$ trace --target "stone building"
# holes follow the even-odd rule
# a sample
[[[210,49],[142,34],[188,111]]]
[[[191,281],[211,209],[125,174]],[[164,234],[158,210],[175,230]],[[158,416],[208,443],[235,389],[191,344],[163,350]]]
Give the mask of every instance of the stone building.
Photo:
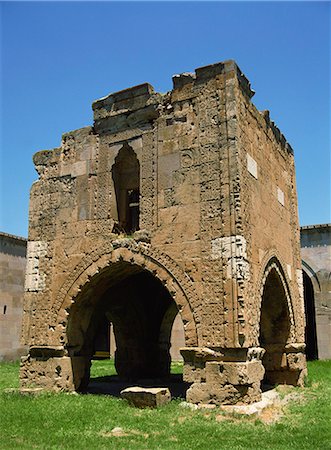
[[[331,225],[327,224],[301,227],[301,253],[306,258],[302,260],[306,326],[306,355],[308,359],[331,359],[331,333],[330,324],[331,320],[330,291],[329,283],[331,278],[330,263],[330,235]],[[3,313],[2,320],[8,319],[8,298],[11,294],[6,286],[14,286],[15,294],[15,309],[12,308],[11,321],[3,322],[0,334],[0,360],[15,360],[25,353],[26,349],[20,345],[21,326],[23,306],[24,279],[26,260],[26,239],[0,232],[0,248],[1,274],[0,279],[1,287],[0,292],[2,303],[0,307]],[[107,321],[95,339],[96,358],[114,356],[116,345],[112,324]],[[185,346],[185,337],[183,323],[178,313],[172,326],[170,354],[173,361],[182,360],[179,349]],[[16,259],[12,262],[14,249],[9,246],[10,241],[16,243],[19,247],[21,255],[19,259],[21,269],[18,277]]]
[[[330,287],[331,271],[330,256],[331,250],[330,245],[331,224],[301,227],[301,254],[306,259],[302,260],[306,326],[306,355],[308,359],[331,359],[331,322]],[[0,232],[0,261],[1,273],[0,280],[1,286],[0,291],[2,316],[3,322],[0,333],[0,360],[15,360],[27,351],[21,346],[20,341],[23,304],[24,282],[27,239]],[[95,358],[114,357],[116,347],[116,343],[112,324],[107,320],[101,328],[95,338]],[[172,325],[170,354],[172,361],[183,360],[179,349],[185,346],[185,336],[183,324],[179,312]],[[9,305],[8,298],[12,298],[12,289],[15,289],[15,308],[11,309],[11,318],[8,322],[8,309]],[[15,243],[20,250],[19,265],[17,263],[17,251],[9,243]]]
[[[301,249],[305,299],[306,321],[306,351],[308,359],[331,359],[331,224],[324,224],[322,225],[317,225],[301,227]]]
[[[20,341],[23,311],[23,301],[24,283],[26,260],[26,239],[8,234],[0,232],[0,361],[13,360],[17,359],[25,353],[25,349],[21,345]]]
[[[112,94],[93,103],[94,125],[64,134],[59,148],[37,152],[33,159],[39,178],[31,188],[27,272],[23,327],[24,342],[29,346],[29,355],[21,361],[21,387],[33,384],[47,389],[80,390],[87,386],[95,336],[105,317],[113,323],[117,346],[114,363],[120,377],[130,380],[167,376],[170,369],[170,335],[174,319],[179,311],[184,324],[185,348],[181,350],[184,360],[184,380],[192,384],[186,393],[188,401],[219,403],[251,402],[261,398],[261,382],[301,384],[306,370],[304,350],[304,308],[293,151],[266,111],[259,112],[251,101],[253,94],[248,81],[232,60],[173,76],[173,90],[165,94],[156,93],[148,83]]]

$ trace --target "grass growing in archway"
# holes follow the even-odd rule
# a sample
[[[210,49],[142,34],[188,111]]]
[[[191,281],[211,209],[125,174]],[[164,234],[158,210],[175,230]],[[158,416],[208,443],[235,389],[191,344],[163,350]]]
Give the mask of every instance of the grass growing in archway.
[[[116,375],[116,371],[113,359],[104,359],[100,360],[93,360],[91,368],[91,378],[107,376]],[[183,363],[179,361],[175,361],[171,363],[171,374],[182,374],[183,370]]]
[[[330,449],[331,435],[330,431],[331,403],[331,361],[315,361],[309,363],[309,375],[306,389],[291,388],[296,400],[286,406],[279,421],[268,424],[255,417],[226,416],[219,408],[212,410],[191,410],[176,400],[157,410],[146,409],[140,410],[131,407],[123,400],[109,396],[61,394],[44,393],[36,397],[28,397],[15,393],[9,393],[4,389],[18,387],[18,363],[0,363],[0,449],[150,449],[276,449]],[[102,376],[105,362],[101,361],[94,365],[95,376]]]

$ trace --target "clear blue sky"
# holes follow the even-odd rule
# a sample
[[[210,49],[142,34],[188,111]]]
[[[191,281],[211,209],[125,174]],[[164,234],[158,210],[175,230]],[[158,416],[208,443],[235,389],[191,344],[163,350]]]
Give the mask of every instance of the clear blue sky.
[[[32,161],[32,155],[39,150],[60,146],[61,133],[92,124],[91,101],[110,93],[144,82],[150,82],[158,92],[166,92],[172,88],[172,74],[193,70],[197,67],[228,59],[235,59],[257,92],[253,100],[258,109],[270,109],[272,118],[283,132],[295,151],[300,220],[302,225],[330,222],[330,2],[308,2],[132,2],[2,2],[1,79],[2,102],[1,117],[2,132],[1,147],[1,216],[0,231],[27,236],[29,188],[37,177]]]

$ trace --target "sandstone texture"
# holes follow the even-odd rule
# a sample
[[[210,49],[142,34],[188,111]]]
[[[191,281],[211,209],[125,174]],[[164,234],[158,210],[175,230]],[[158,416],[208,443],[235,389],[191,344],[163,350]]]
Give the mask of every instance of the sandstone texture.
[[[134,386],[122,390],[120,394],[122,398],[126,399],[130,404],[136,407],[143,408],[149,407],[154,408],[158,407],[170,402],[171,398],[170,392],[168,388],[157,387],[155,388],[148,388],[144,387]]]
[[[108,95],[93,103],[94,125],[64,134],[59,148],[37,152],[33,160],[40,178],[31,187],[28,253],[24,306],[23,341],[30,349],[29,355],[22,360],[21,385],[60,390],[82,390],[88,385],[91,359],[104,324],[111,322],[116,340],[115,365],[120,378],[134,381],[168,376],[170,368],[170,337],[173,323],[178,311],[184,324],[185,346],[181,352],[184,359],[184,380],[192,384],[187,393],[188,402],[219,404],[251,403],[261,400],[261,382],[302,384],[306,369],[304,353],[304,308],[293,151],[283,135],[270,119],[268,111],[259,112],[250,100],[254,94],[248,81],[234,61],[227,61],[173,76],[173,90],[165,94],[156,93],[148,83]]]

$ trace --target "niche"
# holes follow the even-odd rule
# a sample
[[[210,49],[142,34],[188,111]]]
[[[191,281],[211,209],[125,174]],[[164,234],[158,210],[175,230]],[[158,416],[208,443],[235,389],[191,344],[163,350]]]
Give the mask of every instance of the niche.
[[[116,158],[112,170],[112,176],[114,184],[116,199],[118,218],[118,223],[117,225],[118,231],[130,234],[138,230],[139,230],[139,200],[140,194],[139,190],[140,182],[140,166],[136,155],[132,148],[128,144],[124,144]]]

